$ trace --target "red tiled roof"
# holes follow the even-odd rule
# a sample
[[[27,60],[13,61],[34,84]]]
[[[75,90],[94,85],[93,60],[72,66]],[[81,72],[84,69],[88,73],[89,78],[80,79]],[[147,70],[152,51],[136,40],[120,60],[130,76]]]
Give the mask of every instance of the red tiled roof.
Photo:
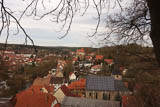
[[[50,93],[50,92],[54,92],[54,86],[44,86],[45,89]]]
[[[70,72],[69,75],[70,76],[75,72]]]
[[[120,67],[120,71],[123,71],[124,69],[124,67]]]
[[[91,53],[89,53],[89,55],[94,56],[96,54],[93,52]]]
[[[50,86],[44,85],[45,86],[41,85],[33,85],[28,89],[34,90],[36,92],[41,92],[41,89],[44,88],[48,91],[48,93],[54,92],[54,86]]]
[[[84,89],[86,86],[86,79],[80,79],[80,80],[72,82],[68,87],[68,89]]]
[[[92,59],[92,57],[90,56],[86,56],[86,59]]]
[[[82,49],[77,49],[77,52],[83,52],[84,54],[84,48],[80,48]]]
[[[72,94],[68,88],[64,85],[63,84],[60,88],[66,97],[67,96],[78,97],[78,96]]]
[[[43,78],[38,77],[34,80],[33,85],[50,85],[51,76],[47,76],[49,77]]]
[[[96,55],[96,60],[102,60],[103,59],[103,55]]]
[[[68,88],[64,85],[63,84],[60,88],[63,92],[65,95],[66,96],[70,94],[70,92]]]
[[[36,62],[41,63],[42,61],[42,59],[41,58],[37,58],[36,61]]]
[[[51,107],[52,103],[55,101],[57,102],[56,98],[51,94],[39,92],[34,91],[36,90],[30,89],[28,89],[24,91],[17,94],[16,95],[16,102],[15,107]],[[60,107],[60,105],[58,104],[53,107]]]
[[[77,58],[76,57],[71,60],[73,61],[77,61]]]
[[[101,69],[103,67],[100,65],[96,65],[91,68],[93,69]]]
[[[109,64],[110,64],[114,61],[111,59],[104,59],[105,62]]]

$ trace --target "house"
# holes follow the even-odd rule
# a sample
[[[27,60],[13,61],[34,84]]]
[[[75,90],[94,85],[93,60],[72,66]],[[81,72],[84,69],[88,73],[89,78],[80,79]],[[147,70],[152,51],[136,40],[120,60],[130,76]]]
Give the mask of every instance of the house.
[[[113,63],[113,59],[104,59],[104,63],[105,61],[108,65],[112,65]]]
[[[66,80],[62,77],[51,77],[50,84],[52,84],[54,87],[55,91],[60,87],[65,84],[68,85],[65,81]]]
[[[57,69],[58,71],[62,71],[63,70],[65,65],[67,64],[66,61],[62,60],[58,60]]]
[[[75,64],[78,59],[79,58],[74,57],[72,60],[72,64]]]
[[[33,85],[29,87],[29,89],[34,90],[37,92],[40,92],[53,94],[54,92],[54,86],[49,85],[51,86],[43,85],[45,86],[41,85]]]
[[[122,75],[125,76],[127,74],[128,70],[129,69],[123,69],[121,68]]]
[[[58,70],[56,71],[54,76],[57,77],[64,77],[63,73],[60,71]]]
[[[10,50],[6,50],[5,49],[4,54],[15,54],[15,52]]]
[[[85,91],[86,83],[86,79],[82,78],[82,79],[75,81],[68,85],[68,89],[70,90],[72,94],[77,95],[83,97],[85,97]]]
[[[107,101],[95,99],[81,98],[75,97],[71,97],[65,96],[61,103],[61,107],[120,107],[120,102],[118,101]]]
[[[48,71],[48,73],[54,76],[56,73],[57,69],[53,68],[52,69]]]
[[[95,53],[93,52],[88,54],[90,56],[95,56]]]
[[[78,56],[84,56],[85,55],[84,48],[80,48],[82,49],[77,49],[76,54]]]
[[[50,76],[50,75],[43,78],[39,78],[39,77],[34,80],[33,85],[34,85],[38,86],[36,85],[41,86],[54,86],[54,90],[56,91],[59,87],[65,84],[68,85],[65,81],[66,80],[62,77],[58,77]]]
[[[76,54],[76,52],[72,51],[68,52],[71,54],[69,55],[73,55],[72,56]]]
[[[60,107],[60,105],[57,100],[52,94],[41,92],[35,90],[35,88],[30,88],[17,94],[16,95],[13,99],[17,100],[16,101],[15,106],[13,107]]]
[[[77,78],[76,74],[74,72],[70,72],[69,75],[69,80],[72,81],[76,80]]]
[[[54,94],[55,98],[56,97],[58,101],[59,102],[61,103],[64,97],[67,96],[74,96],[70,91],[65,85],[63,85],[59,88],[58,89]]]
[[[96,74],[98,73],[96,72],[100,72],[102,70],[102,66],[100,65],[95,65],[94,67],[93,65],[90,72]]]
[[[93,63],[89,61],[85,61],[84,64],[85,69],[86,68],[90,68],[93,64]]]
[[[94,59],[99,60],[103,60],[103,55],[96,55],[96,58]]]
[[[39,85],[43,86],[46,85],[47,86],[52,85],[50,83],[52,75],[51,77],[49,74],[49,76],[42,78],[38,77],[34,80],[33,85]]]
[[[114,77],[110,76],[87,76],[86,81],[86,98],[98,99],[103,100],[115,100],[115,99],[118,94],[123,95],[128,94],[129,91],[128,90],[122,81],[123,80],[115,80]]]
[[[85,56],[85,59],[88,61],[92,61],[92,56]]]

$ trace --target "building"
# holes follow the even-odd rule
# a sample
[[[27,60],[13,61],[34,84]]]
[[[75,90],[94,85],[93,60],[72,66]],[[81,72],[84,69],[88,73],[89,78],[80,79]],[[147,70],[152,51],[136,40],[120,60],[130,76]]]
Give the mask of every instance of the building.
[[[39,91],[38,91],[33,87],[31,88],[30,88],[17,94],[16,95],[13,99],[15,99],[16,103],[15,103],[14,107],[60,107],[60,105],[57,100],[52,94],[46,93]]]
[[[66,80],[62,77],[52,77],[50,81],[50,85],[51,83],[54,87],[55,91],[60,87],[63,85],[66,85],[64,84],[69,85],[64,81]]]
[[[52,84],[50,84],[51,78],[52,76],[49,75],[49,76],[42,78],[38,77],[34,80],[33,85],[39,85],[43,86],[44,85],[48,86]]]
[[[53,94],[54,92],[54,86],[50,86],[44,85],[45,86],[39,85],[33,85],[28,88],[31,90],[35,90],[36,92],[40,92]]]
[[[62,71],[57,70],[55,73],[55,77],[62,77],[63,79],[64,76],[62,72]]]
[[[92,61],[92,56],[87,56],[84,58],[88,61]]]
[[[95,57],[96,60],[101,60],[102,62],[103,58],[103,55],[96,55],[96,59]]]
[[[113,59],[104,59],[104,63],[105,61],[108,65],[112,65],[113,63]]]
[[[60,104],[61,102],[65,96],[70,96],[74,97],[74,96],[70,91],[65,85],[63,85],[59,88],[58,89],[54,94],[54,95],[57,99]]]
[[[69,75],[69,80],[72,81],[77,80],[77,77],[75,73],[74,72],[70,72]]]
[[[95,65],[94,67],[93,65],[90,72],[96,74],[98,73],[96,72],[100,72],[102,70],[102,66],[100,65]]]
[[[56,77],[49,75],[47,77],[41,78],[39,77],[34,80],[33,85],[44,86],[54,86],[54,89],[55,91],[60,87],[65,84],[68,85],[65,81],[66,80],[62,77]]]
[[[84,48],[80,48],[82,49],[77,49],[76,55],[77,54],[79,56],[84,56],[85,55]]]
[[[122,80],[122,75],[120,70],[119,61],[118,63],[118,58],[115,58],[114,60],[114,64],[112,70],[112,74],[111,75],[117,80]]]
[[[82,77],[82,79],[75,81],[68,85],[68,89],[72,92],[71,93],[78,96],[85,97],[85,91],[86,83],[86,79],[83,79]]]
[[[92,68],[90,67],[94,64],[92,62],[88,61],[84,61],[84,67],[87,68]]]
[[[117,94],[123,95],[128,94],[129,91],[128,90],[122,81],[123,80],[115,80],[114,77],[110,76],[87,76],[86,81],[86,98],[98,99],[103,100],[115,100],[115,98]]]
[[[61,107],[120,107],[120,102],[118,101],[108,101],[93,99],[84,98],[72,97],[67,97],[65,96],[61,103]]]

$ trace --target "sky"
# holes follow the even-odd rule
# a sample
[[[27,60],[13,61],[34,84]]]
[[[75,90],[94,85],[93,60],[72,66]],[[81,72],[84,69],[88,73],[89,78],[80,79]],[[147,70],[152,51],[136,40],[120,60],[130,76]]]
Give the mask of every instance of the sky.
[[[97,24],[97,20],[95,20],[97,13],[92,3],[91,3],[86,13],[82,16],[83,9],[75,15],[71,26],[71,29],[68,35],[62,39],[58,39],[64,35],[65,30],[61,30],[61,24],[58,24],[54,22],[49,21],[53,18],[50,16],[44,18],[40,20],[36,20],[31,16],[24,16],[20,22],[20,23],[24,28],[28,34],[34,41],[35,45],[42,46],[58,46],[77,47],[100,47],[99,41],[104,37],[99,37],[95,36],[93,37],[89,37],[88,34],[90,34],[94,33],[94,29],[95,29]],[[31,0],[24,1],[20,0],[5,0],[5,6],[8,7],[14,11],[13,15],[17,17],[17,18],[20,17],[21,12],[28,4]],[[25,40],[25,37],[22,31],[19,32],[19,34],[15,35],[16,31],[16,27],[13,23],[10,27],[10,35],[8,41],[8,43],[20,44],[24,44]],[[106,32],[107,30],[105,27],[106,22],[105,24],[106,15],[115,11],[119,11],[120,7],[113,10],[108,10],[108,8],[107,8],[103,10],[103,12],[100,25],[98,29],[98,34]],[[48,10],[54,7],[55,7],[56,4],[58,0],[49,0],[52,2],[50,3],[46,0],[47,2],[45,3],[47,8],[45,11],[42,6],[37,7],[39,9],[38,13],[41,14],[45,13]],[[0,42],[4,44],[6,37],[6,32],[4,31],[1,36],[0,38]],[[28,39],[28,44],[32,44],[29,41]]]

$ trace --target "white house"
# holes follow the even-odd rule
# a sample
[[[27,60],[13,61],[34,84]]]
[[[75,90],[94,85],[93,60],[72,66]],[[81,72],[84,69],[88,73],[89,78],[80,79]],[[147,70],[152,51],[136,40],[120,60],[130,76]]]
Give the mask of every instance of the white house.
[[[89,67],[89,68],[94,64],[92,63],[84,63],[84,67],[86,68]]]
[[[70,72],[69,76],[69,80],[72,81],[72,80],[76,80],[76,76],[74,72]]]
[[[100,65],[96,65],[92,67],[90,72],[96,74],[98,73],[96,72],[100,72],[102,70],[102,66]]]

